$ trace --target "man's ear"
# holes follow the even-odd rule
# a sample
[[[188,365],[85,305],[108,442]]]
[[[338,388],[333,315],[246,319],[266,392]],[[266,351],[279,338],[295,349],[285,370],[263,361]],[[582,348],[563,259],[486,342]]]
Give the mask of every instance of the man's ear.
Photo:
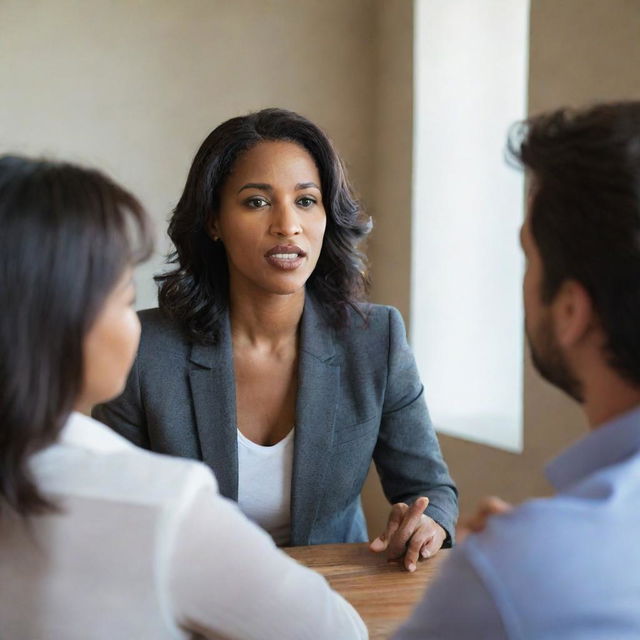
[[[564,347],[570,347],[580,342],[595,325],[597,320],[590,295],[582,284],[575,280],[569,279],[564,282],[556,294],[551,306],[555,335],[558,344]]]

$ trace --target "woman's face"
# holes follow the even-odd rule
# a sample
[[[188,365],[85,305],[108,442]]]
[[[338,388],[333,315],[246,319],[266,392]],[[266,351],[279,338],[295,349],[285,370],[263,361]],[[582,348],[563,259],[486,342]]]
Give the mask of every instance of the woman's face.
[[[79,410],[86,411],[94,405],[108,400],[120,394],[124,388],[128,373],[133,363],[140,337],[140,324],[133,306],[135,299],[135,292],[131,268],[127,268],[106,299],[84,341],[83,348],[84,374],[82,391],[75,407]]]
[[[219,216],[208,225],[210,235],[224,244],[227,255],[232,293],[256,294],[267,293],[286,295],[302,291],[319,258],[326,226],[326,218],[318,169],[311,155],[298,144],[281,141],[261,142],[239,157],[221,190]]]

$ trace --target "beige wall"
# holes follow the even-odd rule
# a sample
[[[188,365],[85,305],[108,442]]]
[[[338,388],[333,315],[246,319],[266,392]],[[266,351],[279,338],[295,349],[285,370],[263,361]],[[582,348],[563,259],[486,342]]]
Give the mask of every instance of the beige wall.
[[[379,297],[381,302],[397,307],[408,322],[410,305],[411,231],[412,152],[413,72],[413,3],[408,0],[376,0],[375,7],[375,75],[374,126],[372,130],[373,152],[371,199],[367,207],[375,222],[368,249],[374,294],[384,291],[384,297]]]
[[[375,302],[393,305],[400,310],[408,327],[410,304],[412,173],[413,59],[413,2],[406,0],[376,0],[376,28],[375,127],[372,133],[374,143],[375,159],[372,170],[372,200],[368,208],[374,219],[374,225],[368,248],[372,284],[371,299]],[[376,471],[372,466],[362,497],[371,537],[377,536],[385,525],[389,509],[388,504],[382,492]]]
[[[640,0],[531,0],[529,109],[531,113],[564,105],[578,105],[603,100],[640,97]],[[550,489],[542,473],[543,466],[557,451],[584,433],[584,422],[578,407],[538,378],[526,359],[524,388],[524,453],[519,455],[446,436],[440,438],[445,457],[460,488],[462,510],[470,510],[484,494],[499,494],[510,500],[519,501],[528,496],[548,493]],[[409,270],[400,265],[393,275],[376,276],[372,297],[376,301],[396,300],[404,312],[405,298],[397,292],[408,291]],[[390,229],[392,241],[396,232],[406,238],[410,232],[410,202],[399,197],[399,206],[377,214],[394,221],[394,225],[378,222],[378,228]],[[372,473],[364,495],[372,528],[377,529],[383,522],[384,503],[375,478]],[[390,171],[385,181],[405,185],[406,166],[388,163],[383,166]],[[386,249],[379,238],[371,242],[371,255],[374,266],[384,264]],[[384,123],[395,128],[395,134],[404,140],[410,123],[387,118]],[[400,45],[399,62],[406,60],[403,35],[396,30],[392,37]],[[411,38],[411,29],[406,27],[405,39]],[[393,132],[386,130],[383,135],[392,138]]]

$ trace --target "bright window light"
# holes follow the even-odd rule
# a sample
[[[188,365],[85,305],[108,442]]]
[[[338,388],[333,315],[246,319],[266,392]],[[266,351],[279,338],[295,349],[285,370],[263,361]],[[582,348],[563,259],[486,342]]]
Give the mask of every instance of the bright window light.
[[[513,451],[522,451],[523,320],[521,289],[523,262],[516,239],[523,216],[523,176],[505,163],[503,152],[509,124],[526,116],[529,0],[415,0],[414,69],[415,78],[411,338],[434,421],[438,431]]]

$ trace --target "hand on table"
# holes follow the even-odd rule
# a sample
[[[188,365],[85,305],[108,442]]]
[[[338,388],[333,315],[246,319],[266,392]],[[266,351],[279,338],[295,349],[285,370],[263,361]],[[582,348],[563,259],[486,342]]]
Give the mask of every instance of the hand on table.
[[[456,529],[456,536],[457,542],[462,542],[470,533],[478,533],[484,530],[489,517],[507,512],[513,509],[513,505],[495,496],[487,496],[480,501],[475,512],[472,516],[461,518]]]
[[[374,552],[381,552],[386,550],[389,560],[398,560],[403,558],[403,563],[406,569],[411,572],[415,571],[419,559],[431,557],[437,553],[447,536],[445,530],[437,523],[423,513],[429,502],[428,497],[420,497],[410,506],[404,503],[393,504],[386,529],[381,535],[372,541],[369,548]]]

